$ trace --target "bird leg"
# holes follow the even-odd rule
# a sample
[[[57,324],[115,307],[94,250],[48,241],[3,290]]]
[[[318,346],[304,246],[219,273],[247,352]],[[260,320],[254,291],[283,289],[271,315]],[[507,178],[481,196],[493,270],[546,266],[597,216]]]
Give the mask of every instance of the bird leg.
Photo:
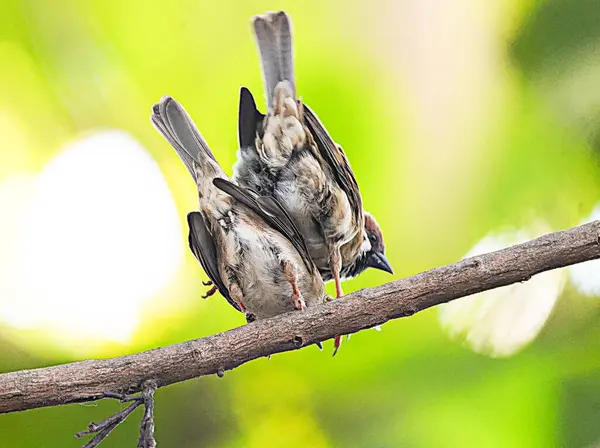
[[[292,288],[292,300],[296,309],[301,311],[305,309],[306,305],[304,300],[302,297],[297,285],[297,273],[296,266],[291,262],[286,260],[282,261],[282,265],[285,278],[290,284]]]
[[[339,272],[335,272],[337,273],[334,273],[334,280],[336,291],[336,298],[339,298],[343,296],[344,294],[343,289],[342,291],[341,281],[340,277]]]
[[[339,248],[334,248],[331,250],[330,261],[330,267],[332,271],[333,276],[336,290],[336,298],[340,298],[344,295],[341,284],[340,274],[341,268],[341,256]],[[335,356],[339,349],[341,345],[343,336],[339,335],[334,338],[334,351],[332,356]]]
[[[336,290],[336,298],[339,298],[344,295],[341,284],[340,274],[341,268],[341,256],[339,248],[335,248],[331,251],[330,260],[330,268],[332,272]]]
[[[238,305],[242,311],[242,312],[246,313],[247,309],[243,303],[243,294],[241,289],[237,283],[231,283],[229,286],[229,290],[230,296]]]

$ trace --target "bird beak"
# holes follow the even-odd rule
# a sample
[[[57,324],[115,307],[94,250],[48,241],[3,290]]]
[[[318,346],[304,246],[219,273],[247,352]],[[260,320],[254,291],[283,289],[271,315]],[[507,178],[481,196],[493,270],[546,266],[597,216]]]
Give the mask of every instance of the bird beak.
[[[393,274],[393,270],[389,262],[383,253],[377,252],[371,252],[367,258],[367,266],[373,268],[377,269]]]

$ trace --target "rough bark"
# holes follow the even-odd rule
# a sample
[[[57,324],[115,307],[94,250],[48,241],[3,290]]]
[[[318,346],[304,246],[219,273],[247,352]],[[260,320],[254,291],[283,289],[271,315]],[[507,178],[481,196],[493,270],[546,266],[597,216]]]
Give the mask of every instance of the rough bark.
[[[470,258],[374,288],[359,291],[333,302],[246,325],[215,335],[141,353],[109,359],[84,361],[44,368],[0,374],[0,413],[93,400],[102,398],[104,392],[132,393],[139,392],[145,380],[154,380],[159,387],[206,375],[223,373],[253,359],[298,348],[342,334],[347,334],[384,323],[389,320],[414,314],[427,308],[475,293],[518,282],[522,282],[541,272],[593,259],[600,258],[600,220],[574,228],[549,234],[528,242],[499,251]]]

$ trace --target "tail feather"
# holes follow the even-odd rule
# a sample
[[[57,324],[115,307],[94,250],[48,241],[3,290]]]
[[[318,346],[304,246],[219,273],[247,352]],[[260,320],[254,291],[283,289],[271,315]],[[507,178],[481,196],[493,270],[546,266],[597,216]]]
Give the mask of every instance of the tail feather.
[[[289,81],[295,98],[296,92],[294,76],[291,25],[288,15],[284,12],[280,11],[254,17],[253,22],[254,31],[260,54],[267,99],[269,108],[273,106],[275,86],[281,81]]]
[[[197,127],[182,105],[166,94],[158,104],[154,104],[151,122],[158,131],[173,147],[196,182],[198,169],[203,172],[207,170],[214,175],[222,171],[208,145],[200,133]]]

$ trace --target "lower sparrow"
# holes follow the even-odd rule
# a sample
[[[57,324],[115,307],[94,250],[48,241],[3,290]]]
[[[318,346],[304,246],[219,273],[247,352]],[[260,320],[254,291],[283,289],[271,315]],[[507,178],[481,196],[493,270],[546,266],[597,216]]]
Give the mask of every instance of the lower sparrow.
[[[263,197],[250,190],[236,185],[230,182],[194,123],[182,106],[171,97],[165,96],[153,109],[151,120],[156,128],[176,151],[195,181],[199,196],[199,211],[188,214],[190,248],[210,278],[213,286],[209,293],[220,292],[232,306],[246,314],[248,320],[266,318],[293,310],[301,310],[324,300],[324,285],[316,267],[311,259],[304,240],[284,208],[273,197]]]

